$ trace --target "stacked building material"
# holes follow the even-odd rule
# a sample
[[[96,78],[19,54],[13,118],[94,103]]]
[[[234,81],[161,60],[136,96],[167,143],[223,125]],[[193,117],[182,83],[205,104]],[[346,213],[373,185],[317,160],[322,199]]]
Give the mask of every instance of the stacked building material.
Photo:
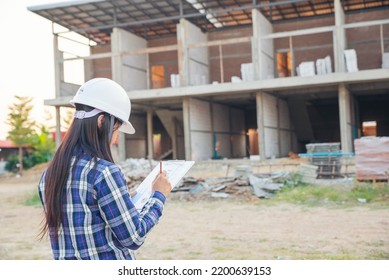
[[[175,88],[180,86],[180,75],[178,74],[172,74],[170,75],[171,87]]]
[[[347,72],[355,72],[359,71],[358,67],[357,56],[355,49],[347,49],[349,50],[344,50],[344,54],[345,58]]]
[[[332,73],[332,67],[331,60],[330,56],[326,56],[325,58],[319,59],[316,60],[316,69],[317,75],[323,75],[327,74]]]
[[[387,180],[388,176],[387,172],[389,171],[389,137],[362,137],[354,141],[355,147],[356,180]]]
[[[312,61],[304,61],[306,62],[301,62],[298,67],[297,71],[299,76],[305,77],[314,76],[315,76],[315,63]]]
[[[389,69],[389,53],[384,53],[382,57],[382,68]]]
[[[245,63],[241,64],[241,72],[242,80],[245,81],[254,81],[254,72],[253,63]]]
[[[341,172],[341,156],[340,143],[317,143],[313,144],[306,144],[307,153],[311,155],[309,158],[310,164],[318,166],[317,174],[319,178],[332,178],[339,177]]]

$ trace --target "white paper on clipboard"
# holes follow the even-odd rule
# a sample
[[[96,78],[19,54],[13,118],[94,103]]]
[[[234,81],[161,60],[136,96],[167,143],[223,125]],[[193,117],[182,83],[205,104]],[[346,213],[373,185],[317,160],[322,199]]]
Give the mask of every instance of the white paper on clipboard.
[[[193,161],[175,160],[162,161],[162,170],[166,172],[173,190],[189,170],[193,166],[195,162]],[[153,169],[136,189],[136,194],[132,197],[132,201],[139,212],[141,211],[145,203],[148,201],[152,194],[152,183],[155,178],[160,171],[160,166],[158,163],[157,166]]]

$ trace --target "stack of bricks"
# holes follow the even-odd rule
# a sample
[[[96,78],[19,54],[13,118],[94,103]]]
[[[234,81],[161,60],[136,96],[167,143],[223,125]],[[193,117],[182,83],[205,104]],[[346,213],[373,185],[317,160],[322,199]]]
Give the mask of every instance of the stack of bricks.
[[[388,180],[389,162],[389,137],[363,137],[354,141],[355,147],[355,155],[356,177],[357,180]]]

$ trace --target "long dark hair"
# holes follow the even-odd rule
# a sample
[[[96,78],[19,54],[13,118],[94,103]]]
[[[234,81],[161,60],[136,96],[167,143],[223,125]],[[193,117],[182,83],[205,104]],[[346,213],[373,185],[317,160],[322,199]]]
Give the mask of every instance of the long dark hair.
[[[71,161],[74,156],[78,157],[83,154],[87,154],[93,159],[100,158],[114,163],[110,147],[111,138],[110,132],[110,115],[103,112],[93,117],[82,119],[74,119],[67,133],[49,165],[46,172],[45,179],[44,199],[45,201],[45,219],[41,231],[41,240],[48,232],[50,227],[53,229],[54,239],[58,239],[58,232],[61,225],[63,216],[62,212],[63,196],[70,170]],[[91,106],[76,104],[76,110],[90,111],[94,109]],[[101,124],[101,127],[98,126],[98,116],[105,115],[104,119]],[[120,121],[115,118],[115,128]]]

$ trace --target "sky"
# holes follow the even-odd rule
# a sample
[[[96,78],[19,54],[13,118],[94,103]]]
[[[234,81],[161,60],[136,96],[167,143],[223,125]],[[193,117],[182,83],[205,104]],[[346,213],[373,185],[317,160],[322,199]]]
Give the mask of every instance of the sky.
[[[14,95],[29,96],[33,97],[33,101],[34,107],[31,113],[31,117],[37,122],[47,124],[47,111],[51,112],[53,118],[50,125],[56,124],[54,119],[55,113],[54,107],[43,105],[44,99],[51,99],[55,98],[54,66],[53,53],[53,44],[52,25],[50,21],[28,10],[27,7],[44,4],[60,2],[67,2],[64,0],[18,0],[16,1],[0,1],[0,34],[1,38],[0,49],[0,140],[6,139],[9,128],[5,123],[8,117],[9,112],[8,107],[15,102]]]

